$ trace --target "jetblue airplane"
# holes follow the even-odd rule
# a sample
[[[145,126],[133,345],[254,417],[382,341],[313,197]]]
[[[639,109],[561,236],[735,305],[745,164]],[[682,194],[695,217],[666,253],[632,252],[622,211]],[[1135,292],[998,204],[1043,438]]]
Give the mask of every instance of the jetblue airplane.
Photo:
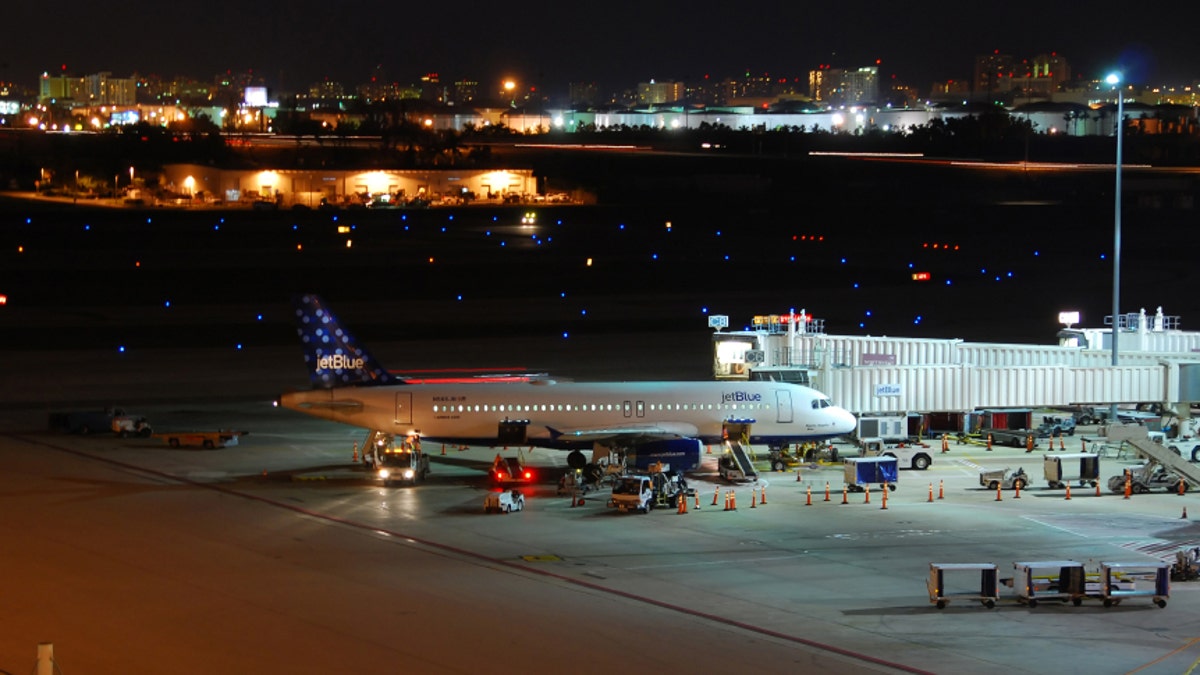
[[[307,294],[296,299],[296,318],[313,389],[282,394],[281,406],[317,417],[395,435],[414,435],[427,440],[468,445],[523,445],[576,451],[567,460],[572,467],[583,466],[582,450],[600,446],[627,451],[637,456],[681,459],[672,466],[687,469],[698,463],[701,443],[721,443],[729,434],[727,425],[736,424],[740,435],[748,425],[748,442],[774,446],[833,438],[853,431],[856,419],[817,390],[793,384],[772,382],[558,382],[548,378],[524,382],[410,383],[391,374],[345,331],[320,298]]]

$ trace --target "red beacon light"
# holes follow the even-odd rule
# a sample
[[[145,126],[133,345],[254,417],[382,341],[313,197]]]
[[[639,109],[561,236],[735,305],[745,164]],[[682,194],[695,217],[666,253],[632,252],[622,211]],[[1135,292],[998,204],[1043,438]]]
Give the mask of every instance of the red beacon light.
[[[912,281],[928,281],[932,278],[929,272],[916,272],[912,274]]]

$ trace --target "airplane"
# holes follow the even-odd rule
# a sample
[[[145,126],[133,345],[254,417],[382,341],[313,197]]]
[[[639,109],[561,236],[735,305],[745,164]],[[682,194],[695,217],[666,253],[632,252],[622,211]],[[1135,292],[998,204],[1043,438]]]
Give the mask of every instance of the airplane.
[[[280,406],[316,417],[387,434],[462,445],[523,446],[569,450],[568,466],[581,469],[587,461],[581,450],[616,449],[642,459],[676,459],[672,466],[686,470],[698,467],[700,444],[723,443],[734,424],[741,441],[777,447],[796,442],[819,441],[847,434],[857,427],[855,417],[819,391],[795,384],[766,381],[700,381],[562,382],[548,377],[514,382],[464,382],[410,383],[387,370],[345,330],[320,297],[310,294],[296,297],[296,320],[313,389],[283,393]]]

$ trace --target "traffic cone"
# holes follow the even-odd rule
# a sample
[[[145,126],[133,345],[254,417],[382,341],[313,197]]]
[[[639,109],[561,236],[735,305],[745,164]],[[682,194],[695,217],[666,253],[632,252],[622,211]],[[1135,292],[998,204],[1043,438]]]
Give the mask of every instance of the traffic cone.
[[[694,494],[694,510],[700,510],[701,506],[697,490]]]
[[[942,453],[947,453],[949,449],[948,435],[944,433],[942,436],[942,450],[941,448]]]
[[[571,494],[571,508],[573,508],[577,506],[577,498],[575,494]]]
[[[806,492],[806,506],[812,506],[811,495],[811,486],[808,486]]]
[[[731,491],[727,490],[724,495],[725,501],[724,507],[724,511],[731,511]]]
[[[1099,481],[1098,483],[1097,481],[1096,486],[1095,496],[1100,497],[1101,495],[1101,489]]]
[[[1186,506],[1184,506],[1182,510],[1181,519],[1186,519],[1188,518],[1187,513]]]
[[[843,499],[841,503],[844,505],[848,503],[848,486],[844,485],[843,490]]]
[[[1063,439],[1063,437],[1060,433],[1059,440],[1060,450],[1066,451],[1065,450],[1065,443]]]
[[[825,490],[824,501],[829,503],[830,499],[830,486],[828,480],[825,485]]]
[[[710,444],[706,446],[706,454],[710,455],[712,454],[711,445],[712,444]]]
[[[1178,485],[1178,493],[1177,491],[1178,496],[1183,496],[1185,492],[1186,485],[1183,479],[1180,479]]]
[[[731,510],[737,510],[736,503],[736,491],[731,490]]]
[[[869,484],[864,486],[864,496],[865,494],[864,504],[870,504],[870,489]]]
[[[712,506],[717,506],[719,490],[719,487],[718,487],[714,489],[714,494],[713,499]]]
[[[1127,470],[1124,491],[1124,499],[1129,499],[1131,495],[1132,491],[1131,480],[1131,475]]]
[[[765,491],[765,486],[763,486],[760,490],[760,504],[764,505],[768,502],[766,502]]]
[[[928,502],[931,503],[934,501],[933,490],[932,482],[930,482],[929,485],[929,493]]]
[[[1020,499],[1021,481],[1014,481],[1014,485],[1015,491],[1014,499]]]
[[[1065,499],[1070,501],[1071,497],[1071,493],[1070,482],[1066,483],[1066,492]]]
[[[441,455],[446,455],[446,448],[444,442],[441,446]]]
[[[997,481],[996,496],[995,501],[1002,501],[1002,485]]]
[[[354,441],[353,446],[353,454],[352,459],[353,463],[358,463],[358,450],[357,441]]]
[[[941,500],[944,498],[944,481],[939,479],[939,484],[938,499]]]
[[[986,446],[986,451],[992,451],[992,446],[993,438],[990,432],[987,437]]]
[[[884,483],[882,491],[883,493],[882,503],[881,510],[885,510],[888,508],[887,505],[888,493],[889,491],[886,483]]]
[[[686,495],[680,495],[677,500],[678,503],[677,508],[677,514],[688,514]]]
[[[802,478],[802,473],[800,469],[798,467],[796,476],[797,474],[796,482],[801,482]]]

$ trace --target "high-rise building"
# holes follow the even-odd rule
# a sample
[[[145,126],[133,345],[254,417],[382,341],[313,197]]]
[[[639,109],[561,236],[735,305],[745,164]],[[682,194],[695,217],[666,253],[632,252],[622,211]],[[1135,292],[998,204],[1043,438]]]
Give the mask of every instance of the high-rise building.
[[[879,102],[879,79],[877,66],[869,66],[851,70],[833,68],[827,65],[823,65],[809,73],[809,96],[814,100],[831,106],[854,105]]]
[[[659,82],[651,81],[638,83],[637,90],[637,104],[642,105],[650,105],[676,102],[685,99],[686,89],[684,82]]]
[[[460,79],[453,82],[453,93],[452,101],[457,104],[461,105],[476,102],[479,97],[479,81],[468,79]]]
[[[1012,78],[1018,74],[1017,63],[1011,55],[1001,54],[998,49],[991,54],[977,56],[975,60],[973,87],[975,98],[988,99],[1007,94],[1012,88]]]
[[[570,105],[575,106],[595,106],[600,102],[599,97],[599,88],[596,82],[570,82],[568,92]]]

